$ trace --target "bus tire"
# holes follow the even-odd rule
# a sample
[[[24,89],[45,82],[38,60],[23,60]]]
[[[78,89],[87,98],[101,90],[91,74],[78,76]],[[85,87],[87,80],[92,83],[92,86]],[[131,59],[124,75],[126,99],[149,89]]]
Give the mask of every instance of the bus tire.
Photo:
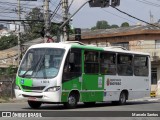
[[[125,93],[126,92],[121,92],[120,96],[119,97],[119,101],[112,101],[112,104],[115,105],[122,105],[126,104],[126,101],[127,97]]]
[[[64,103],[64,106],[67,108],[71,109],[76,108],[78,100],[77,99],[76,95],[74,94],[70,94],[68,98],[68,101]]]
[[[40,108],[40,107],[42,103],[37,101],[28,101],[28,104],[31,108],[36,109]]]
[[[121,92],[119,99],[119,105],[123,105],[127,103],[126,102],[127,97],[125,93],[126,92]]]

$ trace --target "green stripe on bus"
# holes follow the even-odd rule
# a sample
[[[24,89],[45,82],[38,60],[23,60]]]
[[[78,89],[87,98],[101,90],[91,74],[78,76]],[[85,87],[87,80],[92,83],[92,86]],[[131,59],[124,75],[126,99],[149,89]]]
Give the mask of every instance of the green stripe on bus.
[[[98,50],[103,51],[105,50],[101,47],[91,46],[87,46],[83,45],[85,46],[81,45],[72,45],[72,48],[78,48],[85,49]]]
[[[33,83],[33,80],[28,78],[22,78],[18,76],[16,78],[16,85],[20,85],[21,86],[22,85],[31,87]]]

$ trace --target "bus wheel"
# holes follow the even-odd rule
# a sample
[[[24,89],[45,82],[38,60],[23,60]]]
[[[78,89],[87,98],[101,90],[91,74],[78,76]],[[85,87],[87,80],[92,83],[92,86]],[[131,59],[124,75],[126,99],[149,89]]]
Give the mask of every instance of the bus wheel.
[[[38,109],[41,105],[42,103],[41,102],[33,101],[28,101],[29,106],[34,109]]]
[[[119,99],[119,101],[112,101],[112,104],[115,105],[124,105],[126,102],[126,96],[125,92],[121,92]]]
[[[119,100],[119,105],[123,105],[126,104],[126,96],[125,92],[121,92]]]
[[[72,109],[76,107],[77,105],[77,100],[78,102],[76,95],[75,94],[71,94],[68,98],[68,102],[65,102],[64,105],[66,108]]]

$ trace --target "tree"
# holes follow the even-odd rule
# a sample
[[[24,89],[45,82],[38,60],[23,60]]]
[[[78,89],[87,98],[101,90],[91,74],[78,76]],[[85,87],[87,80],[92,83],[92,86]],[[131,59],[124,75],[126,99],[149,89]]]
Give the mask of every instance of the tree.
[[[30,36],[32,36],[30,37],[34,39],[40,37],[41,35],[37,32],[39,32],[43,29],[44,25],[44,22],[40,22],[43,20],[43,12],[42,14],[41,9],[36,7],[37,8],[33,8],[32,11],[29,12],[26,16],[26,20],[42,20],[40,21],[28,21],[27,24],[29,25],[28,33],[25,34],[27,35],[29,33]]]
[[[91,28],[91,30],[95,30],[96,28],[96,26],[95,26]]]
[[[91,30],[100,29],[107,29],[114,28],[118,28],[119,26],[115,24],[111,25],[109,25],[107,21],[103,20],[99,21],[97,21],[96,26],[92,27]]]
[[[0,50],[2,50],[10,48],[17,45],[18,43],[17,36],[13,35],[9,35],[11,36],[5,36],[1,37],[0,42]]]
[[[119,28],[119,26],[115,24],[114,24],[109,27],[111,28]]]
[[[44,37],[45,32],[44,27],[44,22],[36,21],[28,21],[27,23],[29,26],[28,33],[27,33],[24,35],[22,36],[27,40],[28,37],[28,40],[32,40],[39,37]],[[26,17],[27,20],[39,20],[43,21],[43,17],[44,18],[42,11],[41,13],[41,9],[36,7],[37,8],[33,8],[32,11],[30,11]],[[50,29],[49,29],[51,36],[53,36],[57,35],[57,31],[58,27],[62,24],[51,22]],[[23,41],[24,43],[24,38]]]
[[[127,22],[125,22],[121,24],[121,27],[129,27],[129,23]]]
[[[97,29],[106,29],[110,27],[110,26],[107,21],[103,20],[101,21],[97,21],[96,26]]]

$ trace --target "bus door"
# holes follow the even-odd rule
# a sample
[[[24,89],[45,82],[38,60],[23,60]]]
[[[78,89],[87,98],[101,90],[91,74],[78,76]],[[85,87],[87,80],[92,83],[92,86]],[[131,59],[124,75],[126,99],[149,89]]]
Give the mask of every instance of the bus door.
[[[137,82],[136,88],[138,87],[142,92],[143,91],[145,91],[149,93],[150,87],[150,81],[151,83],[150,78],[150,67],[149,58],[148,56],[136,55],[134,57],[134,71],[135,79],[137,76]],[[140,85],[138,86],[137,86],[137,85]]]
[[[85,50],[83,51],[84,55],[83,53],[84,58],[83,56],[84,61],[83,59],[83,65],[81,66],[85,66],[83,68],[82,86],[83,92],[82,97],[82,101],[86,102],[90,102],[101,101],[103,100],[103,79],[104,79],[99,73],[99,51],[95,51]]]
[[[82,64],[81,59],[82,61],[81,56],[81,49],[78,49],[72,48],[68,53],[67,57],[65,61],[64,70],[63,68],[62,84],[62,91],[66,92],[67,91],[68,91],[68,95],[69,94],[71,90],[78,90],[80,91],[81,89],[82,79],[81,75],[82,77],[82,72],[81,67],[82,69],[81,64],[82,66],[81,62]]]

